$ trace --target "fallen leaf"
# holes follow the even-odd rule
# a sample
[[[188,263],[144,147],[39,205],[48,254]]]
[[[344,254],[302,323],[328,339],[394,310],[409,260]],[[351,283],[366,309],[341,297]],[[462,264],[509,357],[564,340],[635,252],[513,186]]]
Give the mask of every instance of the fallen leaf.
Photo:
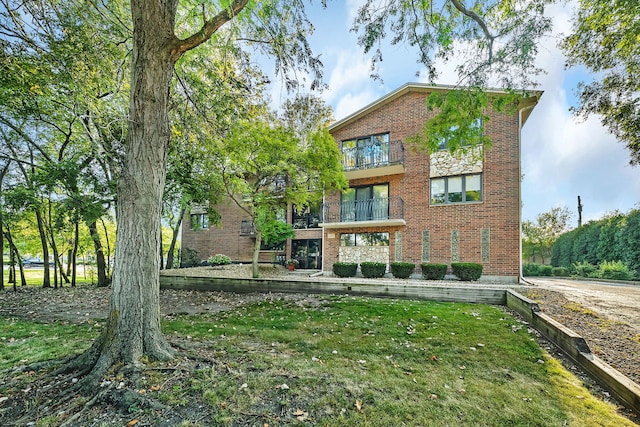
[[[431,355],[431,360],[433,361],[437,361],[438,359],[438,357],[434,355],[432,357]]]
[[[303,410],[298,408],[293,414],[299,421],[303,421],[307,418],[308,414],[308,413]]]
[[[138,423],[139,423],[140,420],[136,419],[132,420],[127,423],[127,427],[129,427],[133,426]]]
[[[146,390],[145,389],[142,389],[138,390],[138,393],[141,394],[145,394],[146,392]]]
[[[282,384],[278,387],[283,390],[288,390],[289,388],[289,386],[285,383]]]
[[[460,364],[459,369],[464,370],[467,368],[463,365],[461,365]]]
[[[248,384],[247,383],[243,383],[240,387],[240,389],[244,389],[248,388]]]
[[[356,400],[355,404],[354,405],[357,411],[360,412],[362,411],[362,407],[363,403],[362,400]]]
[[[160,385],[155,385],[150,388],[151,391],[157,391],[161,389],[163,387]]]
[[[429,399],[434,400],[438,399],[438,396],[434,394],[430,394],[429,397]]]

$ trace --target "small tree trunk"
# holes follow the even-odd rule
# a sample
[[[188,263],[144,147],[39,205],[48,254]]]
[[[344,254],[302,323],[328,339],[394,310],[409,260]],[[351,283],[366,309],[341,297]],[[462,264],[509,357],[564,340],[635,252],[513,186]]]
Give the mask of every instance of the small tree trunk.
[[[109,285],[109,282],[106,270],[106,266],[103,248],[97,229],[97,220],[92,221],[87,223],[91,238],[93,242],[96,256],[96,265],[98,280],[97,287],[105,287]]]
[[[253,253],[252,264],[252,278],[259,278],[259,257],[261,245],[261,232],[256,229],[255,234],[255,241]]]
[[[49,252],[42,214],[40,208],[36,206],[35,211],[36,216],[39,235],[41,240],[43,256],[44,266],[43,288],[47,288],[51,287],[50,275],[49,260]]]
[[[79,236],[79,223],[77,220],[75,223],[74,236],[74,240],[73,249],[70,254],[71,256],[69,260],[72,266],[71,271],[71,286],[74,287],[76,286],[77,266],[76,262],[77,260],[77,256]]]
[[[169,249],[167,255],[166,269],[170,269],[173,268],[173,264],[175,253],[175,248],[183,217],[188,207],[183,207],[180,212],[175,225],[172,229],[172,238]]]

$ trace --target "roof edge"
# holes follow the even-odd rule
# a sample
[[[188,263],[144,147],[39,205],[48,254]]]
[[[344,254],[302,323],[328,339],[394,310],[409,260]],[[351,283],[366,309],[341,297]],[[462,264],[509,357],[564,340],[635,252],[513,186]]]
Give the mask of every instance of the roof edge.
[[[341,119],[336,121],[329,126],[329,132],[335,131],[351,123],[370,111],[378,108],[398,98],[406,93],[414,91],[425,92],[445,92],[462,88],[460,86],[446,85],[432,85],[424,83],[409,82],[390,92],[386,95],[361,108],[355,112]],[[525,90],[524,92],[529,95],[521,101],[518,110],[526,107],[529,112],[537,103],[543,92],[539,90]],[[485,92],[496,94],[507,94],[508,90],[495,88],[487,88]]]

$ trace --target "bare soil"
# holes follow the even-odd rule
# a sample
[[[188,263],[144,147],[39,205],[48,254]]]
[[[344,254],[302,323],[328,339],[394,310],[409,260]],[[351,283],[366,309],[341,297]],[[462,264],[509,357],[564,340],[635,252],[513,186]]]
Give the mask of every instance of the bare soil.
[[[640,304],[640,298],[635,298],[635,294],[640,288],[615,287],[609,298],[600,290],[593,288],[593,295],[586,291],[573,289],[572,285],[535,281],[532,286],[517,288],[521,292],[537,302],[543,311],[584,337],[591,348],[601,358],[635,382],[640,383],[640,308],[635,312],[629,309],[629,304]],[[77,323],[106,318],[110,289],[80,286],[75,288],[66,287],[58,289],[19,288],[17,292],[6,290],[0,293],[0,316],[26,318],[31,320],[58,321]],[[233,308],[244,304],[273,298],[302,299],[313,298],[306,295],[245,294],[175,290],[161,290],[161,314],[167,317],[178,314],[212,313]],[[68,425],[81,426],[125,425],[135,418],[124,411],[118,411],[118,407],[127,408],[134,393],[136,399],[141,399],[139,390],[129,390],[125,387],[101,398],[78,420],[67,419]],[[192,371],[201,364],[197,359],[181,357],[168,366],[166,387],[186,381]],[[185,417],[186,410],[189,419],[198,420],[207,417],[206,408],[195,405],[182,408],[172,419],[172,408],[157,407],[158,413],[162,412],[164,421],[160,424],[147,424],[172,426]],[[221,275],[239,277],[250,277],[249,267],[233,265],[215,269],[209,268],[192,269],[191,274]],[[265,267],[262,271],[263,276],[282,277],[287,275],[285,268]],[[184,343],[180,337],[170,337],[172,345],[180,348]],[[563,357],[542,339],[541,344],[558,357]],[[26,408],[19,406],[8,410],[16,415]],[[585,381],[590,381],[574,367],[569,367]],[[7,382],[6,373],[0,377],[0,384]],[[35,391],[25,392],[24,401],[28,403],[28,396]],[[52,387],[51,391],[55,391],[55,386],[41,383],[41,387]],[[0,400],[0,414],[7,409]],[[158,402],[148,401],[148,405],[153,408]],[[606,392],[600,390],[596,393],[606,396]],[[632,419],[638,419],[632,414],[626,413]],[[63,413],[57,418],[66,419]],[[485,283],[476,286],[491,286]]]

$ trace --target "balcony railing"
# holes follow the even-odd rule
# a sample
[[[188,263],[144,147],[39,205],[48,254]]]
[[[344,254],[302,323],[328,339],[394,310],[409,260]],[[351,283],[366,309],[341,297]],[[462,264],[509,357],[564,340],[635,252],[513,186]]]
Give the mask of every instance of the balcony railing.
[[[342,149],[342,163],[345,171],[350,171],[388,166],[398,164],[403,164],[404,160],[404,148],[401,140],[396,141],[386,142],[366,146],[362,146]]]
[[[363,200],[323,203],[322,207],[323,215],[323,223],[355,222],[364,221],[379,221],[404,219],[404,205],[403,200],[399,197],[391,197],[387,198],[378,198]]]
[[[240,235],[245,236],[255,236],[255,227],[253,221],[248,220],[244,220],[241,222],[241,226]]]

